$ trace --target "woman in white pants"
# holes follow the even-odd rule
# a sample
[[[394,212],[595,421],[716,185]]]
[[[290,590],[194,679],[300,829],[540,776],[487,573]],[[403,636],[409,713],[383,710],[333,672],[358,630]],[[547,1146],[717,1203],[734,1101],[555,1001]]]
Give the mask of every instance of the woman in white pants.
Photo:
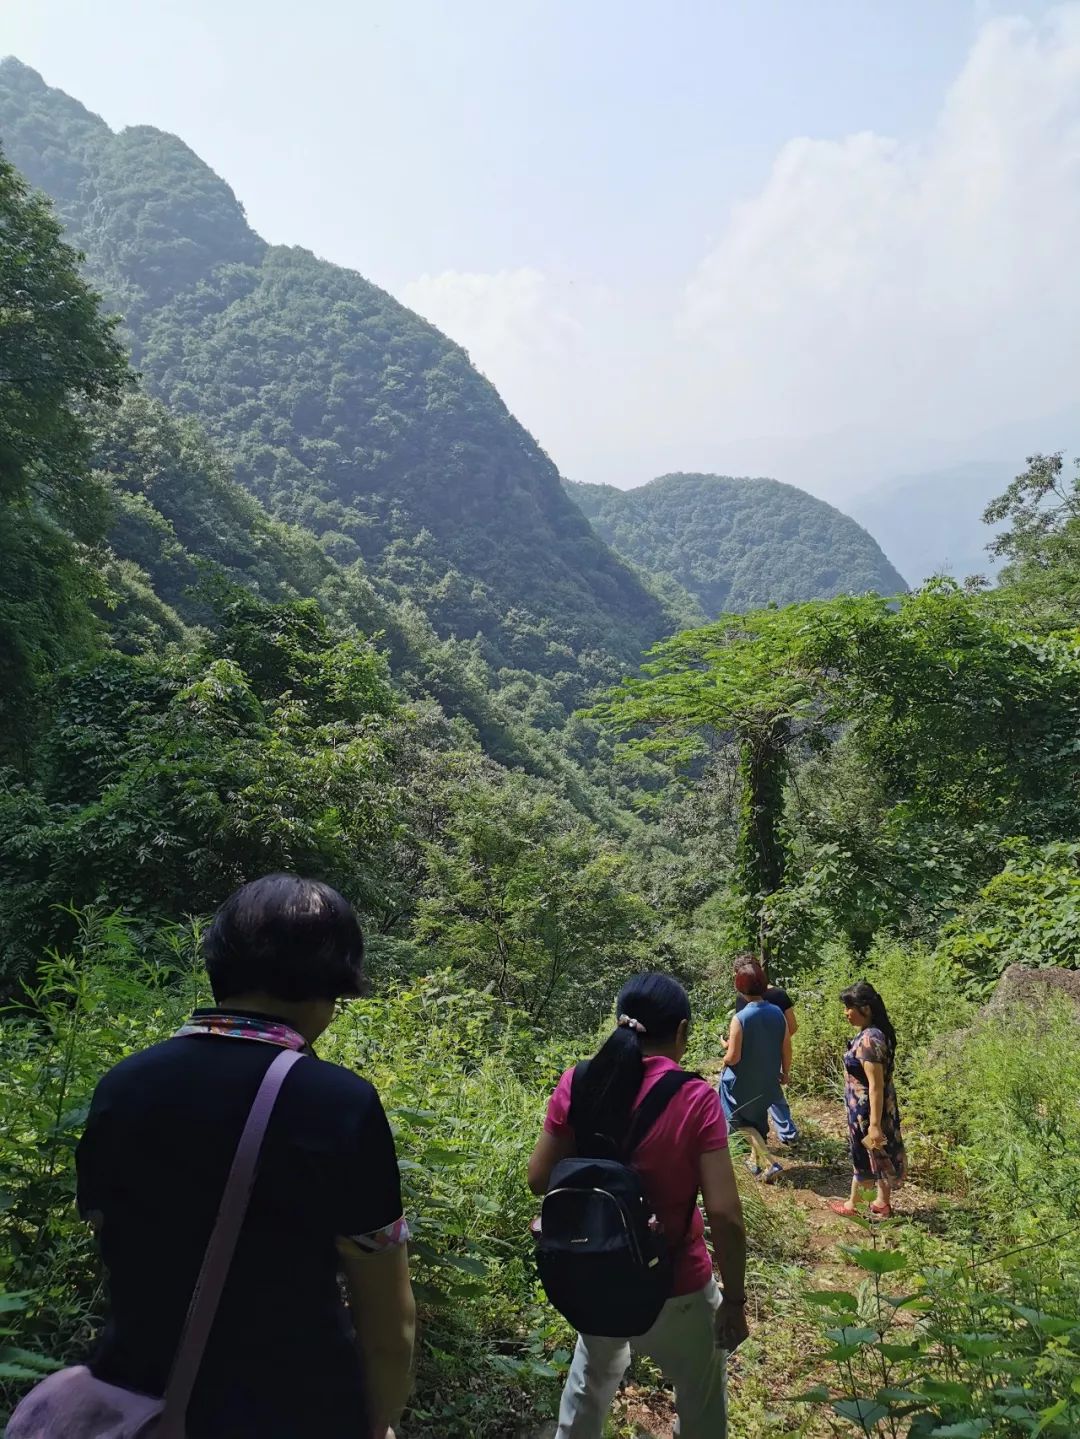
[[[601,1439],[605,1417],[634,1351],[650,1355],[674,1389],[680,1439],[726,1439],[726,1357],[745,1337],[745,1228],[727,1144],[727,1126],[716,1091],[703,1081],[683,1083],[634,1151],[633,1162],[664,1231],[675,1238],[675,1276],[672,1294],[649,1332],[629,1340],[580,1335],[562,1397],[556,1439]],[[635,1108],[664,1073],[678,1067],[687,1045],[691,1006],[684,989],[670,975],[639,975],[624,986],[616,1003],[617,1027],[588,1067],[574,1114],[588,1123],[590,1133],[604,1135],[617,1144],[625,1137]],[[529,1183],[535,1194],[544,1194],[554,1165],[576,1153],[575,1132],[569,1121],[572,1068],[563,1074],[550,1100],[543,1130],[529,1163]],[[717,1286],[697,1199],[700,1191],[708,1218],[715,1262],[724,1290]]]

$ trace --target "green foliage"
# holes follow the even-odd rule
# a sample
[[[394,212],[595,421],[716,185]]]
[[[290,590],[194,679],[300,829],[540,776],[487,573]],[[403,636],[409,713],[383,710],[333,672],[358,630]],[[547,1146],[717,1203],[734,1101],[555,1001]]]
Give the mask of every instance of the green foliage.
[[[846,515],[795,487],[767,479],[731,478],[705,474],[669,474],[630,491],[597,484],[567,484],[568,492],[592,523],[598,534],[625,558],[666,582],[676,581],[700,605],[705,620],[753,608],[873,591],[890,596],[906,589],[905,583],[867,532]]]
[[[236,589],[219,596],[222,623],[211,640],[196,652],[156,658],[110,655],[77,671],[64,686],[38,780],[11,784],[0,796],[3,835],[0,839],[0,976],[31,972],[36,953],[65,934],[61,907],[72,901],[121,906],[144,922],[204,913],[246,878],[276,868],[318,872],[363,903],[384,888],[375,874],[391,863],[396,818],[391,725],[397,711],[381,660],[363,641],[335,639],[313,601],[271,607]]]
[[[928,1158],[954,1185],[959,1178],[976,1199],[983,1213],[986,1234],[1015,1238],[1018,1242],[1071,1233],[1080,1215],[1080,1114],[1075,1100],[1080,1076],[1079,1023],[1077,1009],[1059,996],[1048,996],[1034,1009],[1020,1009],[981,1017],[969,1029],[931,1047],[923,1064],[911,1076],[911,1105],[919,1127],[929,1138]]]
[[[74,939],[70,952],[54,952],[39,962],[36,983],[22,994],[20,1006],[0,1016],[0,1050],[5,1082],[0,1088],[0,1282],[2,1319],[19,1351],[65,1363],[84,1358],[100,1318],[103,1297],[91,1234],[75,1217],[74,1148],[82,1128],[92,1090],[102,1072],[134,1049],[165,1037],[178,1023],[195,996],[184,935],[177,930],[161,934],[159,952],[170,961],[154,966],[142,960],[131,926],[119,917],[90,911],[69,916]],[[0,1369],[0,1412],[37,1376]],[[5,1303],[13,1294],[21,1296],[16,1307]],[[18,1359],[18,1370],[36,1367]]]
[[[96,649],[102,637],[92,609],[104,589],[93,567],[95,556],[89,548],[76,544],[63,529],[32,506],[16,503],[0,505],[0,761],[25,767],[31,743],[43,719],[49,682],[62,668]]]
[[[45,199],[33,193],[0,152],[0,646],[0,760],[20,757],[23,739],[39,715],[41,692],[56,665],[66,662],[93,640],[89,600],[96,590],[85,546],[100,539],[104,526],[104,495],[89,473],[90,441],[83,410],[89,400],[114,401],[129,373],[111,321],[100,315],[99,300],[79,274],[79,257],[61,238],[61,228]]]
[[[741,790],[737,859],[742,894],[757,909],[764,897],[777,889],[783,878],[785,857],[781,833],[783,789],[792,741],[797,729],[806,740],[824,733],[837,717],[829,706],[824,674],[819,663],[823,631],[847,625],[873,601],[836,601],[728,616],[714,624],[680,634],[652,649],[642,678],[629,677],[591,712],[620,734],[636,734],[629,748],[686,763],[716,747],[739,746]],[[760,915],[754,912],[747,938],[756,941]]]
[[[834,631],[841,645],[821,658],[841,670],[844,704],[877,771],[914,817],[946,818],[967,827],[988,821],[1006,834],[1020,832],[1051,837],[1070,832],[1077,821],[1080,798],[1080,739],[1080,642],[1075,635],[1042,638],[982,598],[942,580],[904,598],[895,611],[882,608],[846,632]]]
[[[1008,526],[993,539],[992,552],[1008,561],[1002,579],[1007,588],[1007,603],[1021,609],[1034,627],[1075,629],[1080,622],[1080,459],[1075,460],[1072,478],[1065,475],[1062,452],[1049,455],[1037,454],[1028,459],[1028,469],[1015,479],[1005,492],[986,508],[985,521]]]
[[[92,490],[85,484],[88,458],[87,436],[76,402],[115,396],[127,377],[127,365],[114,333],[116,323],[101,316],[98,298],[79,273],[79,255],[61,239],[61,227],[44,198],[32,192],[13,166],[0,154],[0,352],[0,503],[36,497],[53,516],[84,537],[93,537],[98,529]]]
[[[789,967],[837,931],[864,947],[880,926],[926,932],[954,912],[1000,866],[1002,841],[1019,832],[1047,840],[1069,835],[1080,821],[1080,767],[1074,763],[1080,739],[1080,645],[1074,635],[1042,637],[1021,629],[1002,609],[943,580],[892,605],[875,597],[845,598],[731,617],[664,642],[653,650],[643,678],[629,678],[592,712],[630,740],[630,749],[685,764],[716,748],[739,744],[744,760],[738,843],[743,895],[755,904],[767,951],[774,946]],[[823,806],[795,780],[786,826],[780,783],[797,758],[817,770]],[[852,814],[828,771],[836,758],[867,800]]]
[[[870,1248],[849,1247],[849,1260],[868,1277],[859,1295],[846,1291],[824,1291],[806,1296],[816,1310],[827,1349],[824,1358],[835,1371],[836,1383],[820,1385],[802,1397],[806,1403],[825,1406],[846,1423],[843,1432],[890,1439],[978,1439],[982,1436],[1073,1435],[1080,1420],[1080,1335],[1075,1268],[1064,1260],[1048,1262],[1037,1276],[1010,1259],[972,1264],[952,1262],[917,1265],[875,1240]]]
[[[417,910],[416,937],[430,942],[476,987],[485,987],[539,1021],[558,1029],[569,1017],[575,1027],[595,1021],[606,1011],[623,976],[646,963],[656,919],[646,904],[626,887],[624,859],[551,796],[513,779],[497,786],[471,789],[453,806],[437,843],[428,846],[429,880]]]
[[[825,750],[805,758],[795,768],[786,798],[785,822],[789,837],[788,884],[768,902],[769,929],[784,938],[785,952],[792,967],[812,961],[822,945],[840,937],[859,953],[865,951],[879,932],[895,934],[913,942],[933,944],[943,922],[949,919],[1002,863],[1003,843],[1000,828],[984,821],[966,824],[925,807],[916,815],[908,803],[896,803],[896,791],[875,766],[873,753],[850,728]]]
[[[1080,844],[1059,841],[1039,848],[1024,840],[1010,845],[1010,856],[1004,867],[944,929],[939,951],[944,957],[962,967],[977,987],[988,988],[1009,965],[1075,968],[1080,951]]]

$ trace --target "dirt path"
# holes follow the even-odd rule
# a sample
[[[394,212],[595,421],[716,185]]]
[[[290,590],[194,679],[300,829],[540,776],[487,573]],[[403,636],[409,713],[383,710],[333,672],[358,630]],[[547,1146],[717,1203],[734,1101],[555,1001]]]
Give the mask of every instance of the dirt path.
[[[749,1287],[751,1338],[733,1357],[730,1365],[731,1439],[753,1439],[790,1430],[795,1421],[792,1411],[781,1402],[822,1377],[814,1372],[814,1355],[821,1343],[799,1311],[798,1298],[803,1291],[851,1287],[854,1274],[840,1247],[860,1240],[860,1227],[828,1209],[829,1199],[846,1197],[851,1183],[843,1105],[815,1099],[792,1104],[802,1136],[796,1149],[777,1153],[785,1171],[775,1186],[765,1187],[747,1177],[746,1184],[768,1206],[767,1226],[778,1252],[761,1261],[752,1255]],[[637,1362],[613,1409],[611,1436],[632,1436],[636,1439],[672,1439],[674,1414],[670,1394],[652,1380],[645,1366]],[[894,1201],[900,1219],[931,1221],[937,1205],[936,1196],[910,1183]],[[532,1432],[528,1439],[551,1439],[556,1429],[553,1423]]]

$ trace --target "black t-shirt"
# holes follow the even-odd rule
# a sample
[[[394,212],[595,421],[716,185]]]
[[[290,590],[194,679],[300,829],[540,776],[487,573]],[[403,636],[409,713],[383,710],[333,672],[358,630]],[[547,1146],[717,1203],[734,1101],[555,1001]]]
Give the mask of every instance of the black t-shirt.
[[[265,1138],[251,1200],[189,1411],[188,1434],[194,1439],[354,1439],[367,1433],[363,1373],[338,1281],[337,1237],[374,1234],[401,1219],[402,1201],[393,1139],[377,1093],[358,1075],[310,1056],[293,1066],[282,1088]],[[195,1281],[244,1121],[266,1070],[280,1051],[273,1043],[202,1034],[174,1038],[124,1060],[100,1080],[77,1153],[79,1209],[101,1214],[101,1249],[109,1277],[110,1315],[92,1366],[98,1378],[153,1394],[163,1393]]]
[[[766,1002],[772,1004],[781,1009],[784,1013],[794,1007],[794,1002],[784,989],[777,987],[768,987],[763,997]],[[737,1012],[741,1011],[748,1002],[745,996],[739,995],[736,1000],[735,1008]]]

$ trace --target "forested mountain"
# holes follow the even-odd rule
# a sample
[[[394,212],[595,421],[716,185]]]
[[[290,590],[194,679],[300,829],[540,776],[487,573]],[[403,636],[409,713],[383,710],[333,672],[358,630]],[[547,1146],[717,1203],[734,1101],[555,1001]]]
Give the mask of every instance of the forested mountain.
[[[356,279],[303,260],[303,286],[278,290],[285,325],[261,309],[291,255],[262,249],[225,188],[167,136],[111,136],[91,117],[9,66],[6,83],[27,87],[28,125],[71,119],[71,145],[42,147],[41,160],[125,297],[144,359],[166,340],[185,379],[169,383],[174,407],[206,410],[277,514],[237,484],[230,459],[194,418],[143,390],[50,205],[0,153],[0,1220],[0,1422],[43,1372],[86,1359],[106,1295],[92,1230],[77,1217],[74,1151],[95,1083],[121,1057],[171,1035],[207,993],[197,958],[206,920],[238,884],[278,869],[322,877],[359,907],[373,994],[350,1004],[319,1040],[319,1053],[370,1078],[393,1119],[421,1318],[415,1389],[400,1427],[414,1439],[521,1439],[555,1412],[574,1339],[540,1297],[523,1242],[537,1208],[525,1172],[555,1076],[595,1048],[598,1026],[630,973],[659,968],[692,990],[694,1069],[723,1053],[734,956],[756,948],[800,1009],[789,1088],[806,1147],[765,1199],[743,1165],[736,1166],[752,1259],[745,1281],[757,1348],[731,1370],[732,1433],[987,1435],[1073,1439],[1080,1431],[1080,1285],[1071,1246],[1080,1189],[1080,1052],[1076,1014],[1049,1001],[1077,984],[1080,906],[1080,467],[1040,454],[990,507],[1002,582],[992,591],[942,580],[905,595],[848,595],[726,616],[655,645],[647,666],[596,695],[594,678],[626,668],[609,648],[576,652],[548,627],[588,599],[584,635],[615,614],[565,548],[528,580],[550,609],[509,611],[479,639],[438,636],[413,594],[449,629],[448,605],[473,618],[515,579],[427,585],[460,537],[449,524],[423,541],[429,572],[360,479],[433,509],[434,440],[457,429],[505,463],[512,423],[454,349],[425,333],[462,382],[446,413],[401,412],[402,431],[342,469],[277,406],[308,373],[317,418],[338,392],[323,386],[326,337],[299,324],[295,309],[339,324],[339,349],[365,347]],[[822,1200],[848,1190],[852,1149],[834,1138],[847,1025],[839,995],[858,978],[875,984],[896,1028],[895,1073],[915,1181],[869,1246]],[[797,490],[685,475],[646,488],[683,497],[681,528],[634,511],[636,535],[669,608],[746,603],[754,573],[737,589],[720,571],[724,483],[777,504],[771,549],[737,505],[726,512],[766,583],[809,552]],[[523,438],[521,468],[505,472],[504,518],[539,517],[535,546],[556,546],[545,460]],[[170,184],[100,202],[91,182],[136,148],[158,156]],[[370,438],[361,379],[389,406],[381,371],[357,360],[340,424]],[[671,1406],[640,1372],[616,1427]],[[412,319],[386,307],[385,354],[411,354]],[[330,505],[368,528],[319,530]],[[206,225],[181,236],[170,224],[196,206]],[[699,602],[680,589],[672,559],[695,578]],[[250,464],[251,434],[269,452],[265,472]],[[593,538],[600,570],[628,576]],[[510,650],[538,668],[492,666]],[[404,365],[403,389],[430,384]]]
[[[830,505],[792,486],[772,480],[691,474],[668,474],[636,489],[624,491],[611,486],[571,483],[566,488],[605,541],[639,568],[679,585],[694,598],[706,618],[772,603],[782,604],[849,593],[896,594],[907,587],[872,537],[854,521]]]
[[[15,59],[0,62],[0,141],[16,167],[53,198],[71,241],[86,252],[87,274],[124,318],[125,334],[147,389],[179,413],[197,416],[234,465],[236,477],[279,518],[308,528],[337,560],[362,557],[375,578],[417,599],[443,635],[485,636],[490,663],[551,674],[572,669],[582,655],[591,674],[600,655],[631,662],[670,625],[662,604],[599,539],[564,493],[556,469],[458,347],[364,278],[294,248],[269,246],[252,231],[232,190],[177,138],[142,125],[114,134],[105,123]]]
[[[275,520],[235,482],[227,464],[192,420],[175,418],[162,403],[135,390],[114,409],[100,408],[91,426],[93,472],[108,509],[108,556],[102,574],[111,591],[103,613],[113,644],[126,652],[155,651],[172,639],[188,646],[197,639],[194,627],[214,627],[224,587],[239,584],[272,603],[314,598],[337,632],[377,636],[402,687],[414,697],[429,697],[472,724],[491,757],[541,772],[547,769],[518,704],[514,713],[500,701],[498,683],[483,662],[476,641],[441,640],[419,607],[377,590],[359,564],[342,565],[304,528]],[[559,691],[560,681],[537,678],[530,685],[533,697]],[[569,706],[580,696],[565,676],[564,702]]]

